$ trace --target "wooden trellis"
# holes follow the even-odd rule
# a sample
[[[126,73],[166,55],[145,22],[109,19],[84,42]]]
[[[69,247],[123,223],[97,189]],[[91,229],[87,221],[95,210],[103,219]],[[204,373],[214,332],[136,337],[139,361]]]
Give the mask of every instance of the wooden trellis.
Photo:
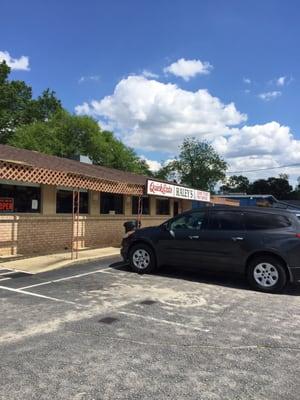
[[[12,180],[30,183],[45,184],[50,185],[63,186],[72,188],[76,188],[113,193],[132,195],[142,195],[144,192],[144,185],[132,184],[126,182],[112,181],[104,179],[99,179],[91,177],[60,171],[48,169],[33,167],[22,164],[6,161],[0,161],[0,179],[8,180]]]

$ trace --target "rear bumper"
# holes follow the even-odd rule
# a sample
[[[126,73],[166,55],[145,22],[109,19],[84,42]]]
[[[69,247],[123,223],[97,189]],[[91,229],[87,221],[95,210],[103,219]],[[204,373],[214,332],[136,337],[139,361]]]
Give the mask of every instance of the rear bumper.
[[[289,270],[290,270],[291,280],[293,282],[300,282],[300,267],[290,267]]]

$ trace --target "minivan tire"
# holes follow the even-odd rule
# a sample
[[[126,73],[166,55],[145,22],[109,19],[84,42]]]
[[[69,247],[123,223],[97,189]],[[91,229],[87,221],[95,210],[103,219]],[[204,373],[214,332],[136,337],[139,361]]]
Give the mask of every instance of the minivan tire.
[[[146,273],[150,273],[154,271],[156,267],[156,258],[154,252],[151,247],[146,244],[142,243],[138,243],[130,249],[129,256],[129,261],[132,271],[142,274]]]
[[[250,285],[253,289],[265,292],[273,293],[280,292],[286,286],[287,280],[287,275],[286,270],[283,263],[275,257],[269,256],[258,256],[251,260],[248,266],[247,273],[247,278]]]

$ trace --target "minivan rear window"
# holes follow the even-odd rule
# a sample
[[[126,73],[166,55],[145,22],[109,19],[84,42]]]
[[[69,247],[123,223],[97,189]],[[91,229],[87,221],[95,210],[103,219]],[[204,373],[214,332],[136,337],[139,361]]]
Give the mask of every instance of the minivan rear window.
[[[291,221],[285,216],[276,214],[252,213],[245,213],[245,224],[247,230],[268,230],[273,229],[286,228],[291,226]]]

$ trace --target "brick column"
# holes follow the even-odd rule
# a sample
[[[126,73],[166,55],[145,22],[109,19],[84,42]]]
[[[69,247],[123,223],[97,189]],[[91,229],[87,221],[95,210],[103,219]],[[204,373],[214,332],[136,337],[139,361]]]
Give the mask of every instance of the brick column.
[[[41,214],[46,215],[55,215],[56,213],[56,186],[50,185],[43,185],[45,184],[41,185],[41,200],[42,198],[41,205]]]
[[[99,216],[100,214],[100,192],[92,191],[90,191],[89,194],[89,215],[94,216]]]

